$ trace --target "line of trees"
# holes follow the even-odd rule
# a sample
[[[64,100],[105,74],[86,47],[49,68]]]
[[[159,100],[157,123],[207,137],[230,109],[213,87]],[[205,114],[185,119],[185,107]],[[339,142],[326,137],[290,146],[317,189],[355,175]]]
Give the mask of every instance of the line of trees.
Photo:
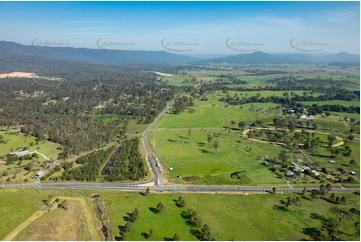
[[[130,140],[126,140],[123,145],[121,152],[116,156],[115,161],[112,167],[110,168],[109,173],[105,178],[108,181],[134,180],[143,179],[147,174],[146,168],[143,160],[139,151],[139,138],[135,138]]]
[[[100,167],[106,162],[109,157],[114,150],[114,148],[110,148],[105,150],[101,149],[102,150],[95,151],[89,154],[78,158],[75,162],[78,164],[82,164],[83,165],[72,169],[72,165],[68,163],[63,163],[62,168],[63,166],[64,172],[61,178],[63,180],[67,180],[90,181],[96,181],[97,176],[98,176],[100,171]]]
[[[193,100],[191,97],[183,96],[175,99],[172,111],[173,111],[173,113],[177,114],[183,111],[185,108],[190,107],[194,105]]]

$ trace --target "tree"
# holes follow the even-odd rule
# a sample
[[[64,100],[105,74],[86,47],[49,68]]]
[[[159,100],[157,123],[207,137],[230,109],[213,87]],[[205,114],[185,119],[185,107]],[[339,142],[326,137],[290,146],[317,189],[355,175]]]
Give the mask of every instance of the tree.
[[[334,193],[333,192],[330,196],[330,198],[333,202],[334,201],[336,197]]]
[[[296,127],[296,125],[293,121],[289,121],[287,126],[289,130],[289,131],[293,133]]]
[[[315,123],[313,123],[312,126],[313,129],[317,129],[317,124]]]
[[[0,144],[2,143],[6,143],[5,142],[4,136],[0,134]]]
[[[184,207],[186,204],[186,203],[182,196],[179,196],[178,200],[176,202],[176,206],[180,207]]]
[[[188,135],[190,141],[191,132],[192,134],[192,129],[190,127],[188,130]]]
[[[351,141],[354,139],[354,135],[350,134],[347,138]]]
[[[172,241],[180,241],[180,236],[176,233],[175,233],[172,239],[174,240]]]
[[[330,238],[325,238],[325,240],[331,240],[336,241],[334,240],[339,240],[336,236],[338,232],[338,227],[339,229],[340,224],[337,220],[333,219],[328,219],[324,221],[323,221],[322,225],[322,229],[326,231],[329,237]]]
[[[213,136],[210,134],[208,134],[207,139],[208,143],[211,144],[213,140]]]
[[[129,221],[133,223],[135,222],[139,213],[138,208],[134,208],[136,209],[129,215]]]
[[[323,184],[321,185],[320,186],[320,193],[323,198],[324,194],[325,196],[327,192],[327,189]]]
[[[148,238],[151,238],[154,232],[153,229],[150,229],[148,234]]]
[[[344,210],[342,209],[335,206],[335,207],[330,208],[329,211],[333,214],[338,218],[338,223],[341,224],[344,219],[349,219],[351,215],[349,212],[350,211]]]
[[[336,139],[336,136],[334,134],[330,134],[329,136],[328,134],[328,146],[330,146],[330,148]]]
[[[150,188],[148,186],[145,193],[146,196],[148,196],[150,192]]]
[[[125,233],[127,233],[131,230],[132,224],[132,222],[128,221],[127,221],[123,229],[124,234]]]
[[[329,184],[326,184],[326,187],[327,191],[331,191],[332,189],[332,188],[331,184],[327,183]]]
[[[304,189],[302,191],[302,195],[304,196],[306,192],[306,187],[304,187]]]
[[[236,124],[236,121],[235,120],[231,120],[231,125],[233,128]]]
[[[280,158],[282,163],[286,163],[287,162],[287,158],[286,151],[284,150],[282,150],[279,155],[279,159]]]
[[[219,145],[218,140],[214,140],[213,143],[213,147],[216,151],[217,154],[218,152]]]
[[[243,121],[241,121],[238,123],[238,127],[242,129],[244,129],[246,125],[247,124]]]
[[[346,157],[350,157],[352,154],[352,149],[349,149],[346,154]]]
[[[164,207],[165,206],[161,203],[163,202],[159,202],[157,205],[156,210],[157,208],[157,213],[161,213],[163,211]]]
[[[360,222],[359,221],[354,223],[355,232],[358,236],[360,233]]]
[[[286,206],[287,207],[292,204],[292,201],[290,197],[287,197]]]
[[[311,193],[310,197],[311,195],[311,199],[312,197],[313,199],[317,198],[317,192],[313,190]]]
[[[347,180],[349,183],[353,183],[355,179],[351,176],[350,177],[349,176]]]
[[[355,160],[351,159],[353,160],[350,160],[350,165],[355,165],[356,164]]]
[[[280,127],[280,119],[278,118],[274,118],[273,121],[274,126],[276,130]]]
[[[272,189],[272,193],[275,194],[276,192],[276,187],[273,187]]]
[[[205,223],[201,229],[201,233],[203,238],[203,240],[207,241],[211,241],[214,240],[214,239],[211,233],[209,226],[206,224]]]

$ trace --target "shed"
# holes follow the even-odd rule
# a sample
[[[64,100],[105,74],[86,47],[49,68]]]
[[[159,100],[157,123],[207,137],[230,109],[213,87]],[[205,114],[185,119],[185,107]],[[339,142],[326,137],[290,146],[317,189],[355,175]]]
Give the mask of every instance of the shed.
[[[39,171],[35,173],[32,177],[40,177],[45,173],[43,171]]]
[[[15,152],[12,154],[17,155],[15,156],[19,157],[30,154],[30,151],[28,150],[23,150],[25,151]]]
[[[322,171],[323,167],[319,166],[316,166],[315,169],[317,171]]]
[[[293,177],[294,175],[294,173],[290,171],[287,173],[288,178],[289,177]]]

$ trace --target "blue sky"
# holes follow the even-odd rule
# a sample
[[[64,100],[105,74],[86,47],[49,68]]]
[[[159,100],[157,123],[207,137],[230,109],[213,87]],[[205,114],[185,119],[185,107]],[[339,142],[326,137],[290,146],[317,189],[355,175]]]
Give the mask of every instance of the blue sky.
[[[64,46],[112,49],[163,50],[185,54],[234,54],[258,50],[272,53],[279,52],[303,52],[314,53],[318,52],[331,53],[345,51],[351,53],[359,53],[360,39],[360,2],[204,2],[24,2],[0,2],[0,39],[28,45]]]

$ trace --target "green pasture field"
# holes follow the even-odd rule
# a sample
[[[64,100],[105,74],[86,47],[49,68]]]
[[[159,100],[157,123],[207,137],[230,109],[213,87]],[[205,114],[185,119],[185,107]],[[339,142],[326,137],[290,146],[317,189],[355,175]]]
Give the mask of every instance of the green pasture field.
[[[186,110],[179,114],[175,114],[167,113],[164,117],[159,123],[157,129],[166,128],[220,128],[224,126],[230,126],[231,121],[233,120],[237,122],[242,121],[249,123],[251,123],[258,119],[270,119],[272,115],[244,109],[234,106],[224,107],[226,106],[205,106],[208,104],[204,104],[204,106],[194,106],[195,112],[191,113]]]
[[[116,114],[92,114],[91,117],[92,120],[97,121],[101,121],[105,124],[107,125],[111,125],[113,122],[118,120],[121,119],[121,116]]]
[[[141,135],[146,129],[149,125],[147,124],[137,124],[135,120],[130,120],[128,123],[126,133],[128,134],[126,135],[135,136],[133,135],[137,136]]]
[[[173,170],[167,172],[173,181],[200,184],[234,184],[245,185],[268,184],[285,184],[285,181],[277,178],[268,168],[261,164],[265,156],[276,158],[283,148],[269,144],[257,143],[241,138],[241,133],[238,131],[232,131],[228,136],[228,132],[223,129],[192,129],[190,137],[188,135],[188,129],[174,129],[172,130],[158,130],[154,132],[154,141],[157,155],[165,165],[165,169],[173,168]],[[214,140],[218,140],[220,146],[217,150],[207,141],[208,133],[215,135]],[[239,175],[232,175],[235,171]]]
[[[349,101],[337,100],[334,100],[330,101],[309,101],[299,102],[305,105],[311,105],[316,104],[320,106],[323,105],[339,105],[347,107],[354,106],[360,106],[360,102],[358,101]]]
[[[290,98],[292,93],[296,94],[302,97],[304,92],[307,93],[308,96],[314,96],[316,97],[322,95],[321,93],[315,93],[310,91],[273,91],[269,90],[261,91],[240,91],[228,90],[228,94],[232,97],[237,93],[240,98],[244,97],[248,97],[260,95],[258,96],[262,97],[275,96],[279,97],[283,96],[284,93],[288,93],[289,95]],[[218,90],[216,92],[217,97],[218,96],[225,96],[225,93],[222,92],[224,91]]]
[[[181,215],[182,211],[191,208],[197,211],[202,220],[202,224],[207,224],[210,228],[212,234],[215,239],[224,241],[235,240],[243,241],[264,240],[282,240],[286,241],[303,240],[313,240],[308,234],[312,229],[321,227],[321,218],[336,218],[328,210],[336,205],[321,199],[310,200],[308,193],[304,199],[298,194],[254,195],[242,196],[243,195],[199,194],[155,194],[151,191],[149,196],[142,196],[138,193],[104,192],[102,195],[106,205],[115,236],[119,236],[119,226],[124,226],[126,222],[123,217],[138,207],[139,215],[126,236],[126,240],[145,240],[141,233],[148,233],[151,228],[154,232],[150,240],[158,241],[173,237],[176,232],[182,240],[198,240],[189,232],[192,228],[186,225]],[[347,220],[343,220],[340,228],[344,233],[338,235],[345,240],[359,240],[359,236],[355,231],[354,223],[360,219],[358,215],[353,215]],[[346,204],[336,206],[348,210],[352,207],[359,209],[359,195],[346,194]],[[288,198],[301,197],[301,207],[291,205],[283,211],[280,201]],[[174,201],[181,195],[187,203],[183,208],[177,207]],[[159,202],[163,203],[164,209],[161,214],[156,214],[151,211]]]
[[[18,130],[8,130],[4,129],[0,130],[0,134],[4,136],[5,143],[0,144],[0,153],[4,154],[17,151],[21,151],[24,147],[28,147],[31,152],[36,150],[44,155],[50,159],[57,160],[58,154],[62,151],[58,148],[62,147],[60,145],[49,141],[39,141],[38,145],[35,144],[37,138],[22,133]],[[43,156],[39,156],[39,160],[43,160]],[[32,141],[34,145],[32,146],[29,145]]]
[[[0,190],[0,204],[1,202],[0,211],[0,217],[2,218],[0,222],[0,239],[2,239],[10,232],[14,229],[21,223],[27,219],[30,215],[37,211],[42,205],[41,201],[48,198],[49,193],[45,192],[39,193],[33,190],[10,190],[6,189],[5,192]]]
[[[149,196],[143,196],[137,192],[61,190],[44,190],[40,193],[31,189],[17,190],[0,191],[0,200],[2,204],[0,208],[0,215],[2,219],[0,223],[0,239],[4,237],[43,205],[42,200],[49,199],[49,195],[54,198],[63,195],[79,197],[88,197],[93,193],[98,193],[104,201],[115,238],[119,237],[119,226],[125,226],[124,217],[138,207],[139,213],[137,219],[132,225],[131,230],[127,233],[126,240],[145,240],[141,233],[148,233],[151,228],[154,232],[150,240],[162,241],[172,237],[176,232],[182,240],[198,240],[191,233],[192,228],[187,225],[181,215],[182,211],[191,208],[197,211],[202,221],[202,225],[207,223],[213,236],[216,240],[282,240],[286,241],[303,240],[312,240],[311,233],[321,227],[323,219],[338,218],[328,210],[335,206],[348,211],[352,208],[359,209],[360,203],[359,196],[351,193],[344,194],[340,193],[335,193],[338,197],[345,196],[347,202],[337,205],[320,198],[311,199],[308,191],[303,198],[299,193],[289,193],[285,194],[277,192],[273,195],[269,194],[237,195],[214,194],[177,193],[155,194],[151,188]],[[360,221],[359,215],[352,214],[347,218],[342,220],[338,235],[343,240],[350,240],[359,241],[359,235],[356,231],[354,224]],[[285,201],[287,197],[295,198],[299,197],[301,206],[291,205],[286,209],[280,201]],[[186,205],[182,208],[177,207],[174,202],[180,195],[184,198]],[[152,212],[160,201],[164,206],[162,213],[158,214]],[[330,196],[331,191],[325,197]]]
[[[348,132],[350,129],[350,125],[346,122],[335,120],[324,118],[316,118],[315,120],[314,118],[314,123],[316,123],[318,131],[319,130],[321,130],[329,132]]]
[[[194,82],[190,82],[191,78],[192,78],[191,75],[179,74],[172,74],[172,76],[158,76],[158,80],[161,80],[166,82],[170,85],[177,86],[194,86],[195,84]]]
[[[328,143],[328,134],[324,133],[319,133],[316,131],[314,132],[309,132],[311,137],[316,139],[318,137],[320,141],[320,145],[322,145],[326,146]],[[270,141],[268,138],[267,134],[272,135],[270,134],[275,134],[276,132],[275,130],[268,130],[262,129],[262,133],[261,136],[253,137],[256,139],[268,141]],[[300,144],[306,142],[307,139],[305,138],[300,138],[296,141]],[[286,138],[290,138],[293,136],[290,131],[286,131]],[[338,142],[338,140],[336,140],[332,143],[334,144]],[[295,132],[301,132],[301,130],[295,130]],[[277,132],[281,133],[284,131],[279,130]]]

